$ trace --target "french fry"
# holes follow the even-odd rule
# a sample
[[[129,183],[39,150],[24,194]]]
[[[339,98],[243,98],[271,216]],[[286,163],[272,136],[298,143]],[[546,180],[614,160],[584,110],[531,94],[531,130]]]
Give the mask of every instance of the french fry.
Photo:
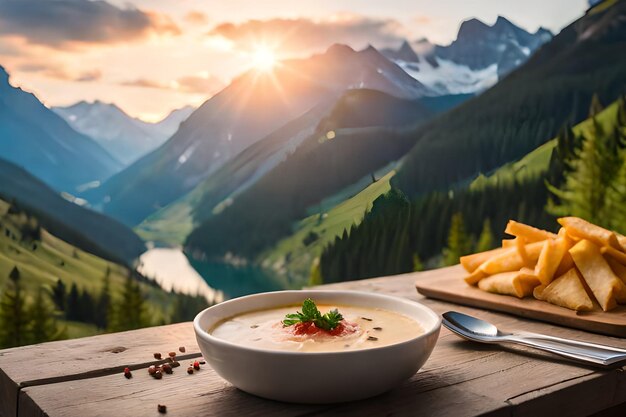
[[[506,227],[505,232],[510,235],[517,237],[523,237],[528,243],[536,242],[548,239],[553,239],[557,237],[555,234],[550,232],[527,225],[526,224],[517,222],[513,220],[509,220]]]
[[[517,237],[513,240],[515,240],[515,246],[518,252],[524,263],[527,267],[531,265],[531,261],[525,247],[526,241],[523,237]]]
[[[626,265],[626,254],[611,247],[610,247],[605,246],[600,249],[602,253],[609,256],[617,261],[623,265]]]
[[[536,263],[543,245],[543,242],[535,242],[525,245],[525,249],[527,257],[526,261],[522,257],[516,247],[503,249],[505,250],[486,260],[479,268],[481,270],[488,275],[494,275],[503,272],[519,271],[522,267],[532,266]]]
[[[465,282],[469,284],[470,285],[474,285],[478,283],[479,281],[488,276],[482,270],[478,269],[477,269],[465,278]]]
[[[609,256],[604,256],[607,261],[609,265],[615,274],[619,278],[626,284],[626,266],[617,261],[613,258]]]
[[[576,266],[593,293],[596,299],[604,311],[610,310],[616,307],[617,303],[622,303],[626,302],[626,285],[618,278],[602,255],[599,247],[590,240],[583,239],[569,250]]]
[[[478,287],[482,290],[493,293],[511,295],[520,298],[531,295],[534,287],[539,285],[539,281],[534,274],[530,273],[525,270],[520,271],[506,272],[490,276],[483,279],[478,282]]]
[[[621,251],[622,247],[619,242],[615,233],[577,217],[564,217],[557,220],[566,230],[568,235],[574,238],[581,239],[585,239],[590,241],[601,247],[604,246],[612,247]]]
[[[479,266],[492,257],[504,252],[507,249],[501,248],[497,248],[491,250],[474,254],[464,256],[460,257],[460,263],[465,269],[468,273],[473,273]]]
[[[535,270],[535,274],[543,286],[544,285],[548,285],[554,277],[557,270],[563,259],[564,254],[569,250],[568,241],[562,236],[554,240],[550,239],[546,240],[539,256]]]
[[[536,299],[546,301],[552,304],[578,311],[589,311],[593,309],[593,302],[587,293],[579,276],[575,268],[572,268],[564,274],[555,279],[548,285],[541,285],[534,288],[533,294]]]
[[[502,248],[507,248],[512,247],[516,245],[516,240],[514,239],[503,239],[502,242]]]

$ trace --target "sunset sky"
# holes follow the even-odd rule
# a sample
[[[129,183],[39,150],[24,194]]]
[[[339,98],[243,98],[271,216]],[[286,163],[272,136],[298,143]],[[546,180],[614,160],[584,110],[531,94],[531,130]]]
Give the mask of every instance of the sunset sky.
[[[541,25],[555,33],[582,14],[587,6],[587,0],[443,0],[325,0],[305,1],[283,0],[117,0],[99,1],[77,0],[0,0],[0,64],[10,72],[12,84],[33,92],[47,105],[68,105],[80,100],[99,100],[116,103],[130,114],[148,120],[156,120],[175,108],[188,104],[199,105],[226,84],[230,79],[273,54],[278,58],[299,57],[322,51],[337,41],[359,49],[370,43],[376,47],[397,46],[404,39],[415,40],[425,36],[433,43],[446,44],[453,40],[462,21],[474,16],[491,25],[500,14],[533,33]]]

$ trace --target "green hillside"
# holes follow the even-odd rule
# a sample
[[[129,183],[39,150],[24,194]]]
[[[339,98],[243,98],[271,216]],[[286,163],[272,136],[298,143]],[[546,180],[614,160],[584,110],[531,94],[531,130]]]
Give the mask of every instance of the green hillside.
[[[528,179],[533,178],[544,173],[548,170],[552,153],[557,144],[557,139],[552,139],[526,155],[516,162],[508,163],[494,171],[492,174],[486,176],[481,174],[470,184],[470,189],[474,190],[482,188],[486,186],[511,183],[515,181],[522,182]],[[597,121],[609,131],[614,124],[618,109],[619,103],[616,101],[610,105],[599,114],[597,116]],[[587,119],[573,127],[574,134],[584,134],[589,132],[593,127],[593,119]]]
[[[41,181],[21,168],[0,158],[0,199],[13,202],[19,207],[35,216],[43,227],[62,240],[105,259],[118,263],[130,265],[146,250],[144,242],[126,226],[111,218],[68,201]]]
[[[89,294],[93,303],[102,292],[106,276],[109,282],[110,294],[114,302],[121,298],[129,278],[137,284],[142,297],[145,301],[144,325],[154,325],[171,322],[176,316],[175,306],[178,302],[178,295],[164,291],[158,285],[124,266],[103,259],[80,249],[56,237],[43,228],[36,217],[3,200],[0,200],[0,297],[8,287],[10,274],[16,268],[19,272],[21,285],[27,295],[27,302],[32,302],[35,295],[42,288],[49,295],[60,279],[68,291],[75,284],[80,295]],[[91,321],[71,322],[61,319],[62,325],[67,326],[67,337],[77,337],[102,332]],[[58,318],[64,318],[63,314],[58,310]]]
[[[556,135],[559,129],[567,122],[574,124],[584,120],[593,94],[597,94],[603,104],[616,100],[626,83],[626,1],[620,0],[584,16],[564,29],[549,42],[545,44],[526,62],[489,90],[410,133],[416,144],[406,157],[392,183],[411,196],[418,196],[434,190],[446,191],[456,184],[469,181],[480,173],[489,172],[506,163],[519,159]]]
[[[374,183],[368,178],[370,184],[359,192],[329,209],[309,216],[298,222],[292,235],[279,241],[275,246],[261,254],[258,258],[264,268],[271,269],[282,275],[288,274],[294,280],[304,283],[310,272],[314,259],[320,256],[325,246],[346,231],[354,224],[359,224],[375,199],[390,190],[390,179],[396,172],[392,170]]]
[[[473,182],[446,192],[432,192],[410,200],[396,189],[376,199],[372,210],[362,222],[324,248],[320,260],[320,272],[324,282],[331,282],[408,272],[415,268],[415,256],[429,267],[440,266],[441,256],[447,246],[453,216],[460,218],[463,241],[468,243],[463,252],[477,250],[479,237],[488,236],[493,246],[504,236],[503,231],[508,220],[513,219],[549,230],[555,230],[555,215],[577,215],[618,231],[626,230],[626,105],[626,98],[622,97],[607,108],[573,127],[570,134],[566,128],[558,137],[547,142],[515,162],[506,164],[487,176],[478,176]],[[556,195],[549,192],[546,180],[558,190],[579,187],[575,191]],[[601,175],[587,174],[599,170]],[[457,253],[453,262],[464,253]],[[557,213],[555,207],[563,211]]]

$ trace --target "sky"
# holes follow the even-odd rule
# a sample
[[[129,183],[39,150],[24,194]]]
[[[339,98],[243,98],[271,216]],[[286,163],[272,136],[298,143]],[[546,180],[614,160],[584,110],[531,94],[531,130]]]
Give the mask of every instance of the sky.
[[[371,44],[378,48],[398,46],[404,39],[415,40],[425,37],[434,43],[447,44],[454,40],[461,22],[474,17],[492,25],[500,14],[524,29],[534,32],[541,26],[556,33],[583,14],[588,5],[586,0],[314,0],[308,1],[272,0],[0,0],[0,64],[11,74],[11,83],[33,93],[48,106],[69,105],[81,100],[113,102],[133,116],[150,121],[158,120],[174,109],[188,104],[199,106],[239,74],[255,66],[265,65],[274,59],[297,58],[324,51],[334,43],[344,43],[358,49]]]

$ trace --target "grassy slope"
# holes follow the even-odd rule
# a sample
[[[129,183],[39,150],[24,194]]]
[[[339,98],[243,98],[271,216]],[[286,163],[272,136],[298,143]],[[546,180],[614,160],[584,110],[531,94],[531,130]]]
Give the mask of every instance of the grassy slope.
[[[95,297],[100,292],[107,267],[110,271],[112,297],[117,297],[121,292],[128,271],[126,267],[113,263],[81,250],[55,237],[43,229],[41,241],[34,242],[38,246],[33,251],[33,244],[22,241],[17,225],[21,221],[14,216],[6,217],[6,213],[9,205],[0,199],[0,289],[4,286],[13,267],[17,266],[21,274],[22,282],[26,290],[32,295],[41,287],[49,287],[56,283],[57,279],[62,279],[68,288],[75,282],[79,290],[86,289]],[[141,283],[143,292],[148,301],[149,314],[154,324],[159,324],[165,317],[163,311],[169,304],[169,295],[161,289]],[[81,324],[81,326],[70,326],[82,335],[89,334],[78,330],[92,328]],[[15,238],[5,236],[7,228]]]
[[[519,182],[531,177],[535,177],[545,172],[548,168],[552,152],[556,145],[556,139],[553,139],[540,146],[516,162],[506,164],[496,170],[488,176],[480,175],[471,183],[470,188],[475,189],[479,189],[485,186],[511,182],[515,180]],[[613,128],[615,119],[617,114],[618,103],[614,102],[597,116],[598,122],[608,130]],[[592,119],[587,119],[573,127],[574,132],[578,134],[583,134],[594,126]]]
[[[320,221],[320,214],[314,214],[298,222],[295,232],[290,236],[281,240],[273,247],[259,256],[264,267],[269,268],[284,275],[287,271],[293,276],[304,283],[309,274],[313,260],[319,256],[326,245],[353,225],[361,222],[366,211],[370,209],[373,201],[379,196],[389,191],[390,187],[389,181],[396,171],[391,171],[374,183],[371,183],[355,195],[336,205],[323,215]],[[318,237],[315,241],[307,246],[303,242],[304,238],[312,232],[316,233]],[[343,191],[337,194],[346,194]],[[336,200],[331,197],[329,200]]]

